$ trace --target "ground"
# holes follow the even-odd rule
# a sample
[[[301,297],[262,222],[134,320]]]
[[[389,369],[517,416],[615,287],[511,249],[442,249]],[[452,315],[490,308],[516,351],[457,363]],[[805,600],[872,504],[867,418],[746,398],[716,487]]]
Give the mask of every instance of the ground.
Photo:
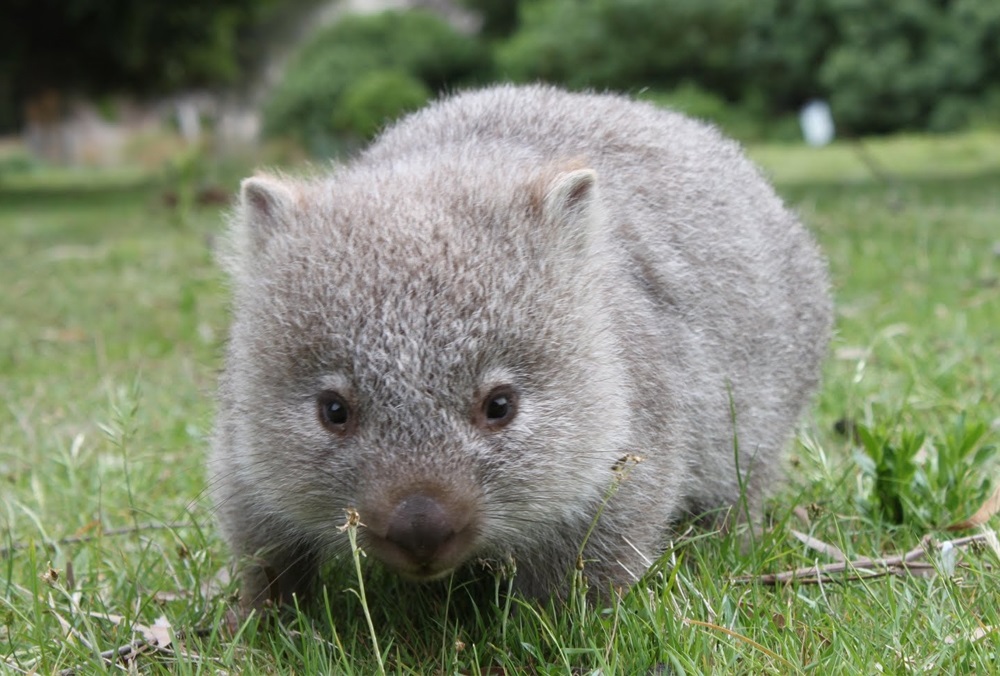
[[[943,528],[974,513],[993,489],[981,481],[999,472],[992,452],[1000,437],[1000,135],[983,133],[941,138],[906,138],[821,149],[771,146],[750,149],[817,237],[831,260],[838,322],[820,393],[790,453],[790,481],[771,501],[773,528],[754,538],[685,531],[645,583],[614,604],[574,595],[563,606],[542,606],[508,596],[491,581],[473,589],[419,590],[368,570],[364,578],[371,625],[362,612],[352,567],[331,574],[327,606],[269,631],[251,621],[233,639],[224,618],[235,588],[222,577],[228,555],[213,526],[202,465],[212,418],[212,395],[226,323],[226,289],[210,253],[222,221],[220,209],[163,199],[174,188],[132,172],[79,175],[52,171],[0,176],[0,618],[0,665],[14,673],[101,669],[103,652],[126,646],[140,672],[372,673],[381,666],[395,673],[754,673],[993,672],[1000,657],[1000,553],[993,533],[999,518],[957,533]],[[897,566],[847,579],[835,572],[775,586],[765,575],[849,559],[890,557],[916,547],[931,536],[924,569]],[[151,650],[157,617],[173,641],[167,649]],[[932,544],[970,535],[974,545],[944,553]]]

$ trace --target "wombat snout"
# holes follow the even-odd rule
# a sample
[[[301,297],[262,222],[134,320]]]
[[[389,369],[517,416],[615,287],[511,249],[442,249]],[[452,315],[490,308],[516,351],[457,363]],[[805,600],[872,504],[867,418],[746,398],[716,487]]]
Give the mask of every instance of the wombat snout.
[[[401,501],[394,509],[389,519],[386,540],[400,547],[418,564],[426,565],[432,561],[437,550],[455,535],[455,525],[452,517],[438,501],[425,495],[413,495]]]
[[[433,579],[448,573],[467,559],[476,539],[475,510],[472,505],[449,494],[422,488],[403,493],[402,497],[386,503],[363,505],[358,509],[364,526],[364,547],[385,563],[404,575],[416,579]]]

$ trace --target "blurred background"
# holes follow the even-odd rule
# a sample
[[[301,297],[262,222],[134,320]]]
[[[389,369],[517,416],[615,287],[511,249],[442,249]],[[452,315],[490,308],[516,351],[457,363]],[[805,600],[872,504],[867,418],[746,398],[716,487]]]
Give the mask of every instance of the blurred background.
[[[5,0],[0,34],[0,182],[54,167],[117,168],[196,184],[203,200],[223,199],[207,176],[213,164],[231,159],[239,165],[291,163],[351,151],[372,137],[386,122],[442,92],[497,81],[545,81],[573,88],[623,91],[712,121],[743,142],[800,142],[802,108],[812,101],[821,126],[832,127],[839,138],[919,132],[937,133],[1000,127],[1000,3],[995,0],[354,0],[172,0]]]

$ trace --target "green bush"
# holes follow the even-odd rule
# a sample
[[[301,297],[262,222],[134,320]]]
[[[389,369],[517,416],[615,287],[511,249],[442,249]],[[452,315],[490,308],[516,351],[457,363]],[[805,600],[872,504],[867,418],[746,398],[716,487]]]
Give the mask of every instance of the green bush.
[[[952,130],[968,125],[984,92],[1000,85],[1000,4],[993,0],[910,0],[901,3],[894,0],[760,0],[754,3],[741,60],[747,67],[747,84],[751,89],[764,92],[771,110],[789,110],[818,95],[829,100],[839,127],[853,134],[890,132],[903,129]]]
[[[480,32],[485,37],[489,39],[504,37],[509,35],[518,27],[519,7],[519,0],[461,0],[461,4],[479,15],[482,22]]]
[[[40,167],[38,160],[23,152],[17,152],[15,153],[0,155],[0,183],[7,176],[21,175],[31,173],[38,170]]]
[[[968,107],[962,111],[963,117],[968,120],[968,127],[976,129],[1000,128],[1000,84],[997,84],[979,95]]]
[[[638,98],[650,101],[664,107],[673,109],[694,117],[707,120],[721,125],[726,118],[732,114],[733,109],[720,97],[696,85],[688,83],[669,92],[663,92],[648,90],[639,93]]]
[[[942,435],[934,436],[912,430],[898,430],[896,424],[857,425],[858,443],[853,455],[865,478],[866,491],[861,497],[861,507],[873,515],[893,525],[907,524],[923,527],[941,527],[969,516],[990,496],[993,486],[990,476],[1000,449],[988,441],[988,426],[984,423],[967,423],[964,415],[959,415],[951,429]]]
[[[364,137],[380,126],[384,118],[373,125],[359,117],[361,108],[372,105],[370,99],[378,88],[388,86],[385,80],[387,70],[410,78],[397,103],[387,106],[391,114],[401,112],[416,98],[414,83],[431,93],[473,82],[489,71],[489,56],[484,46],[474,38],[460,34],[438,16],[428,11],[414,10],[370,15],[348,16],[319,32],[303,46],[288,64],[283,81],[270,93],[263,110],[264,135],[293,135],[315,153],[327,154],[336,150],[344,141],[345,123],[350,134]]]
[[[753,102],[731,103],[690,82],[668,92],[644,90],[636,97],[714,124],[719,127],[728,135],[746,142],[768,140],[788,141],[800,138],[798,122],[794,116],[764,116]]]
[[[497,47],[496,61],[503,76],[516,81],[548,80],[574,89],[589,88],[637,92],[646,89],[673,92],[690,82],[738,108],[743,119],[755,118],[762,131],[775,126],[784,137],[792,127],[789,121],[807,101],[816,98],[829,100],[840,132],[854,135],[916,129],[938,131],[1000,123],[994,92],[1000,90],[1000,2],[993,0],[786,0],[596,0],[520,0],[515,32]],[[468,0],[482,9],[490,21],[492,0]],[[507,30],[511,25],[509,12],[501,17]]]
[[[693,115],[714,121],[729,133],[746,140],[798,137],[795,119],[801,106],[814,97],[829,100],[841,136],[908,130],[946,131],[971,126],[994,126],[1000,123],[1000,3],[995,0],[753,0],[510,0],[464,0],[484,15],[484,40],[460,34],[433,13],[418,10],[349,17],[321,31],[291,60],[284,80],[272,93],[263,110],[265,134],[294,136],[314,153],[328,153],[371,136],[383,123],[433,93],[491,80],[495,69],[502,78],[520,82],[547,81],[573,89],[605,89],[643,94]]]
[[[597,0],[584,3],[573,0],[546,0],[521,4],[520,29],[498,49],[497,67],[504,76],[517,81],[541,80],[565,84],[571,88],[638,90],[646,86],[667,91],[691,80],[731,101],[741,93],[742,85],[737,60],[738,45],[747,25],[748,3],[742,0]]]
[[[347,134],[367,139],[375,136],[385,123],[420,107],[433,95],[425,84],[409,74],[395,70],[377,70],[366,74],[345,90],[341,103],[334,116],[334,128]]]

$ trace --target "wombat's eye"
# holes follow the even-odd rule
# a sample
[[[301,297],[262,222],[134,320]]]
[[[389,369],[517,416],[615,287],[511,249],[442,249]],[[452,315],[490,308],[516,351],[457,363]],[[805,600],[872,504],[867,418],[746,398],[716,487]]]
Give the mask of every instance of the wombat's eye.
[[[482,400],[481,407],[477,420],[479,424],[487,428],[496,429],[504,426],[511,422],[517,413],[517,395],[514,389],[505,385],[493,388]]]
[[[347,432],[352,419],[350,409],[345,399],[337,392],[329,390],[319,394],[317,398],[318,414],[320,421],[327,430],[341,434]]]

